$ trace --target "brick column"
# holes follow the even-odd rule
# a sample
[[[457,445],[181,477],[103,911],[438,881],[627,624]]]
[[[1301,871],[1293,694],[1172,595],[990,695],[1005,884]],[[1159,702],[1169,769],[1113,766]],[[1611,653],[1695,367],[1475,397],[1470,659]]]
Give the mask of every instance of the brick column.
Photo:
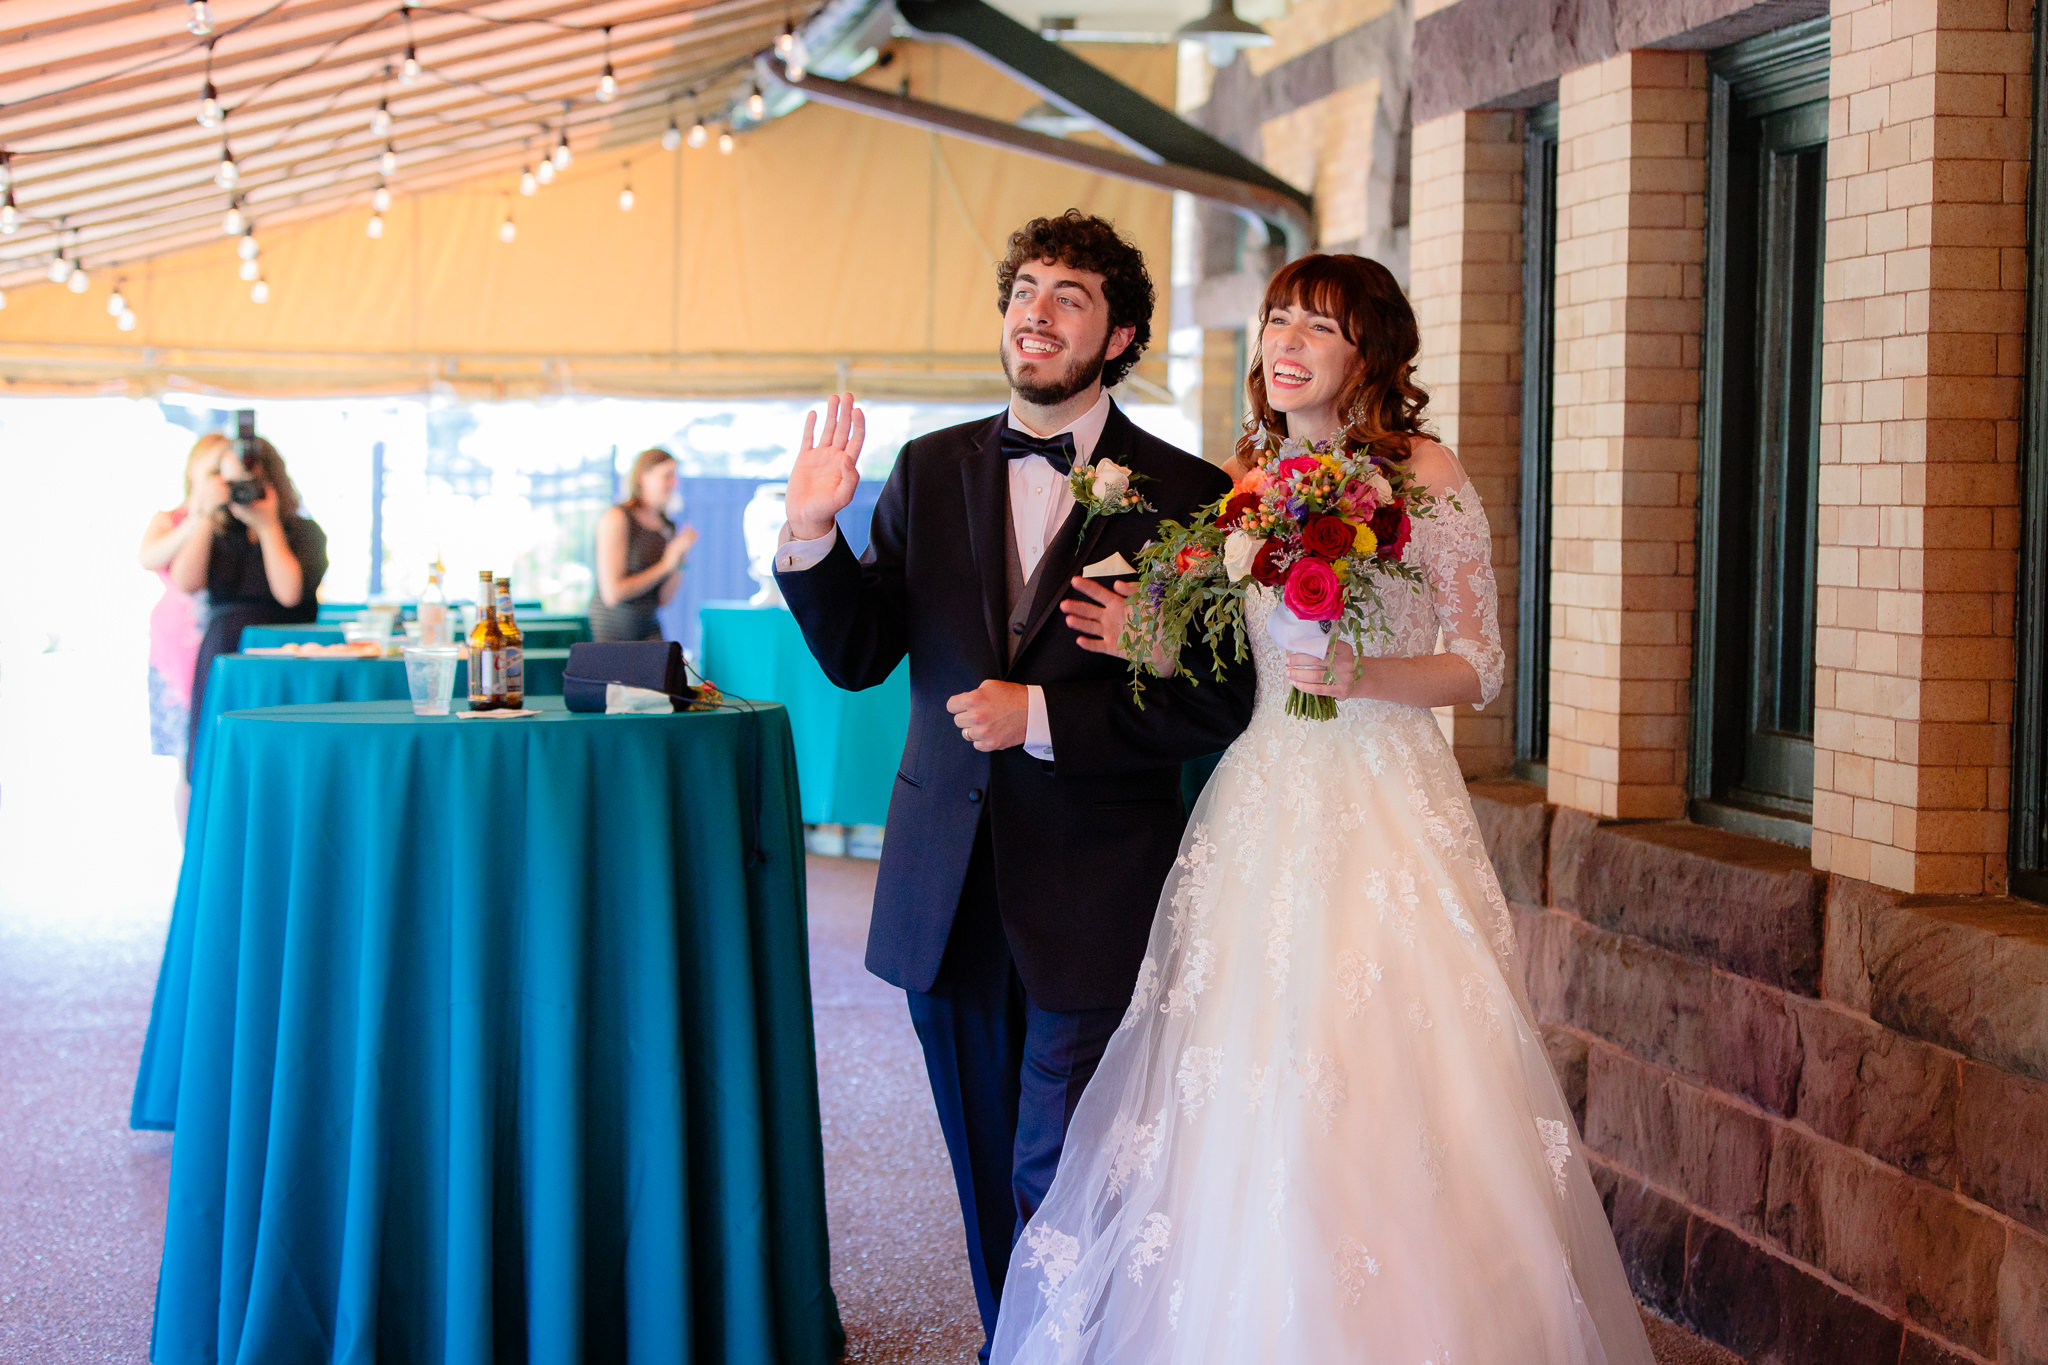
[[[1706,69],[1701,53],[1642,49],[1570,72],[1561,77],[1558,211],[1549,795],[1553,801],[1609,817],[1669,817],[1683,813],[1691,663],[1705,171]]]
[[[1814,866],[1905,891],[1996,895],[2004,890],[2010,757],[2018,444],[2024,328],[2031,20],[2026,4],[1834,0],[1828,169],[1816,653]]]
[[[1467,111],[1419,124],[1413,131],[1411,293],[1421,327],[1420,381],[1430,393],[1429,414],[1444,442],[1457,452],[1485,507],[1491,530],[1503,647],[1511,665],[1516,653],[1522,296],[1521,283],[1522,144],[1520,115],[1503,111]],[[1461,706],[1442,713],[1462,770],[1469,775],[1491,775],[1508,771],[1513,757],[1514,672],[1510,665],[1500,696],[1482,713]]]

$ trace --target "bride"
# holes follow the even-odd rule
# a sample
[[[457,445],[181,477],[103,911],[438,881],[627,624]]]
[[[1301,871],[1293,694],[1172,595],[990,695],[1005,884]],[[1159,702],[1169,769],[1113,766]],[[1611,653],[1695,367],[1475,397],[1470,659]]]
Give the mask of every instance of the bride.
[[[1427,586],[1383,592],[1391,638],[1377,637],[1362,661],[1340,643],[1324,661],[1282,651],[1265,629],[1278,595],[1258,587],[1245,615],[1259,680],[1257,709],[1196,805],[1159,907],[1133,999],[1071,1122],[1055,1182],[1014,1248],[992,1352],[995,1362],[1386,1362],[1390,1365],[1649,1365],[1652,1356],[1573,1123],[1520,993],[1514,932],[1456,763],[1429,707],[1491,701],[1503,674],[1487,525],[1474,490],[1451,450],[1427,437],[1413,371],[1418,324],[1392,275],[1370,259],[1325,254],[1291,262],[1269,283],[1249,386],[1250,428],[1299,442],[1347,441],[1404,450],[1415,483],[1440,497],[1402,553]],[[1097,587],[1067,618],[1098,650],[1111,651],[1123,628],[1124,599]],[[1334,721],[1287,717],[1288,685],[1340,699]],[[1248,433],[1230,472],[1241,475],[1259,447]]]

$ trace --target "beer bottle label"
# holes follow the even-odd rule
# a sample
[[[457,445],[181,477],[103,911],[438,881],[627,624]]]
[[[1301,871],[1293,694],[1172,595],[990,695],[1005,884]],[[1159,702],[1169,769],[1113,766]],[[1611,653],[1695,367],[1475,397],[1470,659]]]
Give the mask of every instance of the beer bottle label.
[[[482,695],[494,697],[502,696],[505,690],[501,656],[501,651],[492,649],[479,650],[481,665]]]
[[[523,649],[519,647],[506,647],[501,651],[503,675],[508,693],[523,693]]]

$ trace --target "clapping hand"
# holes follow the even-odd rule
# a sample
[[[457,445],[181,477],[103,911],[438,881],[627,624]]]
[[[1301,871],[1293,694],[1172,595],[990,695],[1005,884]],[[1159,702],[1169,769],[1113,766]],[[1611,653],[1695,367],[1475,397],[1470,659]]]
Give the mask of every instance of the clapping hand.
[[[818,432],[817,413],[807,414],[800,448],[787,485],[785,509],[792,538],[813,541],[828,534],[836,523],[836,515],[851,503],[859,484],[858,460],[865,437],[865,418],[850,393],[832,395],[827,404],[822,432]]]
[[[680,569],[699,538],[699,534],[693,526],[685,525],[668,541],[664,548],[662,558],[665,565],[670,571]]]

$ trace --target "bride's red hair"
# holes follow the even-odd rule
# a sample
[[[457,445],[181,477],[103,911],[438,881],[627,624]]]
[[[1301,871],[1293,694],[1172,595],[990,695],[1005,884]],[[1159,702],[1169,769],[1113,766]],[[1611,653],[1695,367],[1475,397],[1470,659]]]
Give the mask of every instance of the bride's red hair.
[[[1259,335],[1274,308],[1300,308],[1336,321],[1357,354],[1357,369],[1337,398],[1345,437],[1358,445],[1377,445],[1389,456],[1404,459],[1415,439],[1435,436],[1422,424],[1428,393],[1414,382],[1414,361],[1419,349],[1419,328],[1412,308],[1392,274],[1377,261],[1351,254],[1311,254],[1285,264],[1269,281],[1259,315]],[[1260,349],[1256,336],[1250,349],[1246,420],[1236,449],[1239,463],[1249,465],[1266,432],[1281,436],[1286,430],[1283,417],[1269,404]]]

